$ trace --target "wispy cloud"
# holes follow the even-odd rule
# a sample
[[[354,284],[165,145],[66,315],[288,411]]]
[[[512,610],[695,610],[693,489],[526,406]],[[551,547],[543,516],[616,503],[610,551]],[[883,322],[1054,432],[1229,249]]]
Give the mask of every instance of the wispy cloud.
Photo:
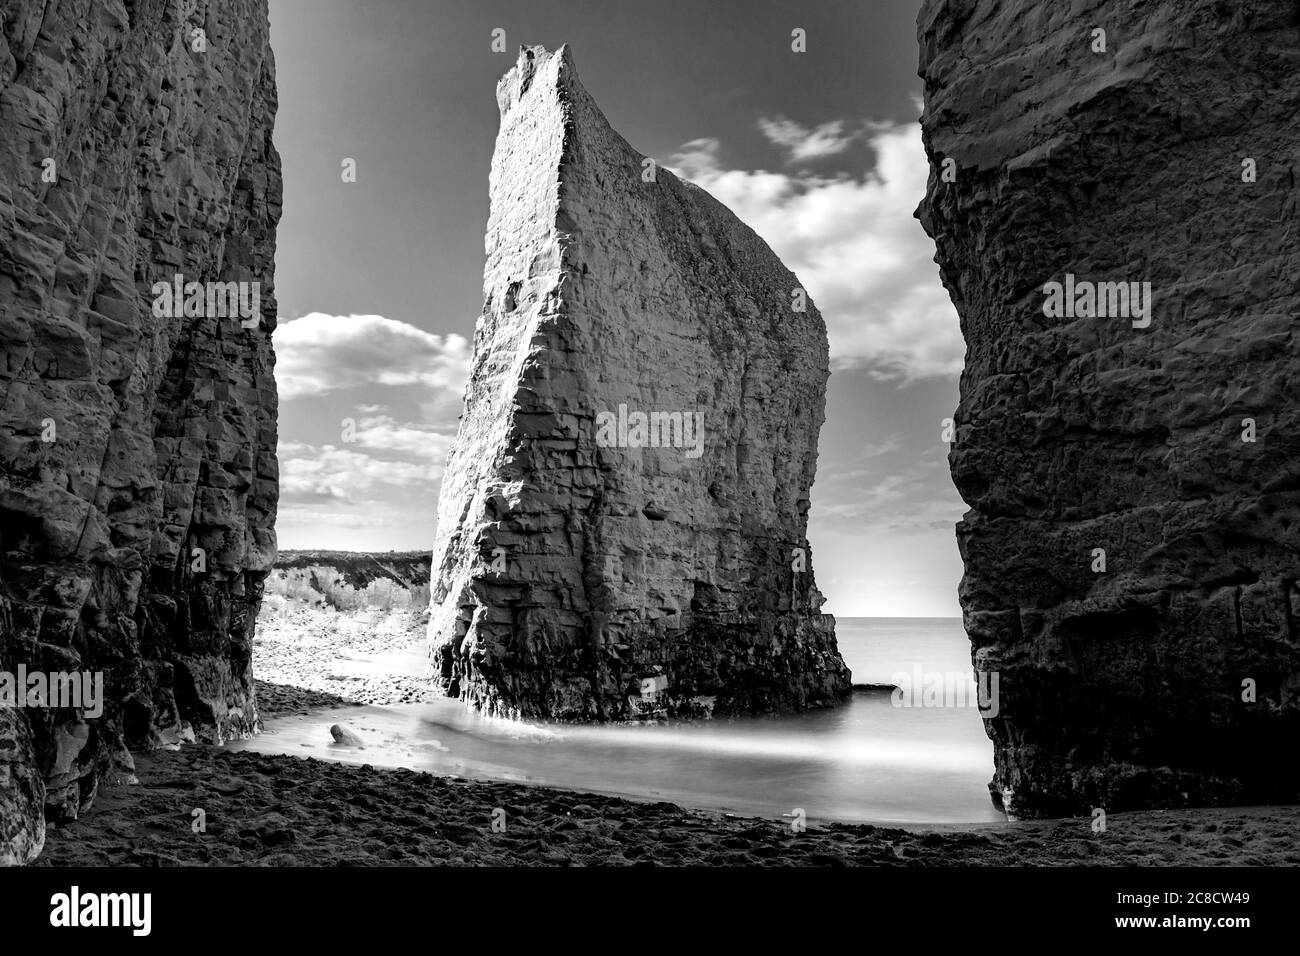
[[[804,162],[842,153],[859,136],[855,132],[845,132],[845,122],[841,120],[830,121],[811,128],[781,116],[773,118],[760,118],[757,125],[770,142],[784,148],[788,154],[788,161],[792,163]]]
[[[296,432],[283,432],[279,450],[281,471],[279,523],[294,542],[332,540],[321,528],[365,529],[372,538],[345,540],[381,542],[396,529],[426,528],[431,539],[440,480],[454,435],[470,356],[469,343],[460,335],[439,336],[403,322],[376,315],[333,315],[314,313],[281,325],[276,333],[277,381],[285,405],[282,419],[299,423]]]
[[[402,453],[426,460],[432,464],[440,464],[445,460],[454,437],[453,433],[438,431],[439,426],[397,421],[390,414],[382,413],[362,417],[356,422],[355,437],[358,444],[362,447],[384,451]],[[382,406],[377,411],[387,412]]]
[[[958,374],[964,353],[958,320],[933,261],[934,246],[912,214],[924,194],[928,172],[918,124],[865,123],[862,136],[875,152],[875,167],[864,175],[731,169],[722,166],[718,139],[698,139],[685,144],[667,162],[678,174],[708,190],[761,235],[797,275],[827,321],[833,365],[838,368],[860,367],[881,380],[900,381]],[[833,128],[822,137],[817,148],[828,148],[840,142]],[[791,127],[780,127],[777,134],[785,137]]]
[[[341,389],[370,385],[424,385],[445,397],[459,401],[468,370],[471,346],[463,336],[452,334],[441,337],[400,321],[376,315],[334,315],[312,313],[280,325],[274,339],[277,356],[276,378],[282,401],[314,396]]]
[[[281,495],[283,499],[306,501],[339,500],[355,502],[372,494],[382,485],[396,487],[429,486],[441,476],[442,465],[433,461],[413,462],[380,458],[363,452],[335,446],[293,442],[280,445],[281,475]]]

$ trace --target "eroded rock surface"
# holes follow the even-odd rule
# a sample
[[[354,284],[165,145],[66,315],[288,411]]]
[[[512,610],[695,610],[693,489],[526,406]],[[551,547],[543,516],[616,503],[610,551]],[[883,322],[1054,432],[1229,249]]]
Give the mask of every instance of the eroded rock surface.
[[[72,818],[89,802],[104,771],[130,771],[121,745],[157,746],[196,735],[216,740],[252,732],[258,724],[250,667],[251,639],[264,575],[274,557],[277,484],[274,360],[269,336],[275,324],[273,259],[281,191],[279,159],[270,139],[277,102],[265,0],[0,0],[0,666],[104,674],[103,717],[91,719],[85,707],[27,708],[51,818]],[[206,314],[158,317],[154,285],[178,276],[186,282],[257,282],[261,301],[249,320]]]
[[[1300,738],[1300,480],[1300,191],[1300,18],[1289,0],[1234,6],[1207,0],[1081,4],[929,0],[920,14],[921,74],[925,81],[924,137],[932,168],[927,198],[917,214],[936,241],[943,279],[960,314],[968,349],[950,463],[956,485],[971,509],[957,529],[966,571],[960,594],[977,668],[1000,673],[1000,713],[986,724],[996,750],[995,788],[1019,814],[1034,815],[1184,804],[1300,800],[1300,764],[1291,757]],[[1075,280],[1151,282],[1151,324],[1118,317],[1049,318],[1043,311],[1045,283]]]
[[[315,593],[302,595],[305,600],[325,596],[331,586],[343,589],[348,596],[356,596],[364,602],[368,592],[388,590],[400,593],[404,603],[409,603],[415,591],[428,602],[423,590],[428,586],[430,552],[354,552],[301,550],[289,551],[278,551],[274,566],[274,576],[290,587],[300,583]]]
[[[32,733],[24,710],[0,705],[0,866],[23,865],[35,859],[43,848],[46,836],[44,815],[45,783],[39,768]]]
[[[492,166],[483,306],[461,426],[443,481],[433,562],[432,663],[441,687],[491,713],[583,719],[779,710],[830,704],[850,688],[814,579],[805,528],[829,367],[825,326],[814,306],[793,310],[798,282],[757,235],[705,192],[647,164],[609,125],[579,81],[569,52],[527,47],[496,89],[502,120]],[[634,416],[659,414],[656,445]]]

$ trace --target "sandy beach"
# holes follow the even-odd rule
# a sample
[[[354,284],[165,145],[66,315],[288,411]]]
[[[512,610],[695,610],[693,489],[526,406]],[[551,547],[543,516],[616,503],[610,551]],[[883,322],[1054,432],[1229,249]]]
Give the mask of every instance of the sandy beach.
[[[137,757],[138,785],[102,793],[91,813],[67,828],[51,829],[39,866],[302,865],[534,865],[913,866],[1232,865],[1271,866],[1300,864],[1300,806],[1112,813],[1105,832],[1094,833],[1087,818],[962,828],[908,829],[840,824],[793,833],[788,822],[728,817],[674,806],[504,783],[475,782],[420,773],[192,746],[180,751],[158,751]],[[196,808],[204,812],[205,832],[195,832]],[[493,832],[494,820],[504,821],[504,831]]]
[[[1093,832],[1091,818],[965,826],[908,827],[834,824],[793,833],[789,820],[747,818],[659,803],[502,782],[473,781],[424,773],[196,745],[136,755],[138,784],[101,793],[90,813],[72,825],[50,829],[41,866],[110,865],[480,865],[966,866],[975,865],[1300,865],[1300,806],[1112,813],[1103,832]],[[295,606],[258,629],[258,673],[297,683],[258,682],[259,708],[266,720],[351,703],[383,704],[420,700],[425,690],[410,669],[422,650],[421,616],[404,608],[379,615],[370,608],[351,613]]]
[[[264,717],[273,717],[285,712],[274,696],[263,697],[263,684],[269,695],[315,692],[325,695],[322,699],[343,699],[365,704],[419,703],[432,699],[433,692],[424,675],[427,658],[426,639],[427,610],[398,607],[386,609],[367,604],[342,612],[322,603],[310,603],[273,592],[266,595],[254,638],[254,672],[259,680],[259,710]],[[271,690],[268,685],[278,685],[280,690]]]

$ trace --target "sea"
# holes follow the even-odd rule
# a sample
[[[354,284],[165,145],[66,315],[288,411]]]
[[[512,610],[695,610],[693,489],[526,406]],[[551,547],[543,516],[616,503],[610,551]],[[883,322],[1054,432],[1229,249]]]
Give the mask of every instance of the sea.
[[[968,640],[958,618],[837,618],[838,645],[856,684],[893,684],[916,689],[909,699],[887,691],[857,692],[842,706],[780,717],[750,717],[668,724],[624,725],[580,725],[486,719],[453,699],[418,705],[328,708],[267,721],[263,735],[229,743],[231,749],[299,755],[381,767],[401,767],[474,779],[499,780],[602,793],[750,816],[828,821],[910,824],[965,824],[1006,820],[990,801],[987,785],[993,771],[993,754],[973,692],[968,696],[921,695],[916,678],[973,681]],[[367,742],[363,751],[336,745],[327,730],[334,723],[346,723]]]

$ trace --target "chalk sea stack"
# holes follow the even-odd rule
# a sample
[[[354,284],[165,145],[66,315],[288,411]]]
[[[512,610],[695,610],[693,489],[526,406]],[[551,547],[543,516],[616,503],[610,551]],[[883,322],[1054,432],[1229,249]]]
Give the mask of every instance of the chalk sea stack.
[[[1291,0],[1268,0],[1237,6],[1206,0],[1081,5],[1029,0],[992,5],[965,0],[927,0],[918,23],[925,102],[922,124],[932,174],[919,217],[936,243],[942,278],[960,315],[968,350],[949,464],[969,510],[957,529],[965,570],[960,594],[977,669],[1000,672],[999,715],[985,723],[996,749],[995,789],[1014,812],[1029,816],[1130,808],[1300,800],[1300,476],[1300,188],[1299,16]],[[1124,317],[1047,318],[1043,287],[1069,274],[1088,281],[1150,282],[1154,307],[1145,329]]]
[[[0,0],[0,671],[103,672],[103,715],[90,720],[84,708],[25,707],[5,715],[0,744],[17,739],[33,757],[20,765],[0,757],[0,775],[27,780],[25,765],[38,764],[47,819],[75,818],[94,796],[101,776],[114,768],[130,773],[125,745],[150,747],[191,737],[219,740],[252,732],[258,725],[251,674],[251,640],[264,575],[275,556],[274,520],[277,500],[276,395],[270,334],[275,325],[273,258],[281,201],[280,164],[270,136],[277,104],[266,0],[199,1],[187,20],[174,0]],[[186,282],[260,282],[260,318],[157,317],[152,289],[180,274]],[[0,801],[0,838],[29,858],[37,841],[18,834],[8,798]]]
[[[784,711],[833,704],[850,690],[849,674],[836,649],[833,618],[822,613],[805,530],[829,369],[825,323],[792,274],[759,237],[707,193],[655,165],[615,133],[579,81],[570,51],[529,47],[497,85],[501,124],[491,169],[484,294],[461,424],[443,480],[432,565],[431,664],[440,687],[491,714],[580,720]]]

